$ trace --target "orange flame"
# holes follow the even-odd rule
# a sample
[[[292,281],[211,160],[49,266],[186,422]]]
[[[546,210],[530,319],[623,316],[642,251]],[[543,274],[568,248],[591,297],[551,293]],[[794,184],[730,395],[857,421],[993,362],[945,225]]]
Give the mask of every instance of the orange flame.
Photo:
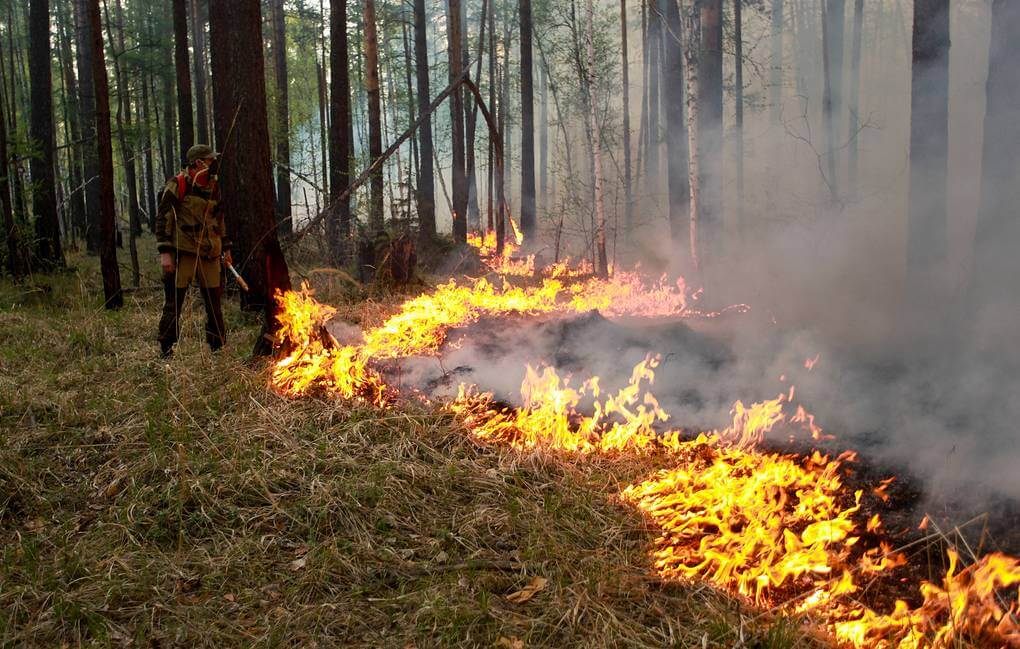
[[[736,401],[729,427],[691,437],[678,430],[661,430],[670,418],[650,391],[659,358],[650,356],[635,367],[626,386],[607,393],[596,376],[573,387],[551,367],[527,368],[520,408],[498,407],[492,395],[464,385],[449,407],[482,440],[522,448],[550,450],[575,454],[660,454],[673,466],[623,489],[619,497],[642,512],[660,530],[652,548],[655,569],[665,578],[702,579],[766,605],[784,601],[786,610],[812,613],[841,641],[859,647],[951,647],[965,641],[984,646],[1020,647],[1020,631],[1016,619],[1019,599],[999,600],[1000,591],[1020,583],[1018,559],[999,554],[989,555],[960,571],[958,554],[950,552],[950,568],[941,584],[922,583],[923,605],[913,610],[904,601],[884,615],[854,601],[859,576],[886,573],[907,561],[885,543],[862,549],[861,530],[873,536],[883,529],[878,515],[866,517],[859,512],[862,493],[848,494],[839,469],[856,455],[848,452],[833,460],[817,451],[808,457],[762,452],[759,445],[776,425],[798,425],[814,439],[829,439],[802,406],[793,404],[794,388],[772,400],[746,406]],[[682,281],[646,282],[638,273],[617,271],[608,281],[587,276],[565,263],[544,269],[541,284],[522,288],[481,279],[465,284],[451,281],[404,303],[392,317],[365,333],[361,345],[341,345],[324,328],[337,310],[317,302],[307,286],[280,296],[280,342],[285,354],[273,367],[272,384],[280,393],[294,397],[317,393],[379,405],[386,403],[389,389],[372,364],[380,360],[441,353],[449,331],[488,316],[525,316],[598,310],[607,316],[714,316],[693,308],[694,298]],[[521,263],[505,253],[497,267],[523,273]],[[891,478],[872,491],[885,500]],[[480,252],[489,245],[488,236],[476,238]]]

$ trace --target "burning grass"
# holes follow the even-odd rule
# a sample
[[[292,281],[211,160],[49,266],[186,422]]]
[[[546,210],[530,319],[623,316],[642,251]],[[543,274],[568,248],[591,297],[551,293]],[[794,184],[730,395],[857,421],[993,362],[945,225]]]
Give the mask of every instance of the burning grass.
[[[586,458],[600,456],[643,458],[654,452],[676,466],[626,487],[619,496],[642,511],[660,531],[652,555],[657,573],[665,579],[703,579],[761,605],[774,605],[780,610],[811,613],[816,624],[856,647],[950,647],[965,642],[1009,647],[1020,644],[1016,602],[998,599],[1001,592],[1020,581],[1020,563],[1008,556],[990,553],[962,572],[956,573],[957,554],[950,554],[950,566],[940,586],[931,581],[920,584],[920,607],[898,600],[891,613],[878,612],[856,599],[860,576],[891,571],[906,560],[884,543],[863,545],[861,534],[875,535],[882,523],[878,516],[857,522],[863,491],[850,494],[842,482],[841,462],[816,451],[803,458],[766,452],[758,448],[766,433],[779,422],[799,423],[812,440],[821,440],[821,431],[802,407],[786,415],[783,405],[793,401],[793,393],[746,408],[737,401],[732,426],[685,442],[679,430],[661,432],[654,425],[669,419],[641,383],[653,381],[654,358],[637,365],[627,387],[604,396],[597,376],[573,389],[549,367],[540,372],[529,367],[521,390],[521,407],[496,406],[492,395],[462,385],[458,398],[449,406],[480,440],[522,450],[535,449]],[[468,285],[448,284],[404,304],[395,316],[365,334],[365,343],[353,350],[351,366],[322,372],[319,381],[303,381],[335,395],[336,377],[374,360],[439,353],[449,329],[491,315],[576,312],[596,303],[620,315],[696,314],[687,308],[687,292],[681,281],[675,290],[644,282],[625,272],[610,280],[578,279],[568,284],[547,277],[539,287],[497,289],[484,279]],[[306,289],[294,304],[304,310],[284,315],[285,320],[319,329],[325,323]],[[294,352],[277,364],[277,387],[289,395],[291,377],[307,373],[304,367],[293,369]],[[335,342],[324,349],[308,345],[313,366],[340,347]],[[582,414],[577,407],[589,395],[593,415]]]
[[[0,283],[0,645],[20,646],[237,646],[322,645],[393,646],[512,645],[518,639],[528,646],[734,646],[740,639],[766,647],[814,646],[797,621],[767,616],[751,623],[741,602],[710,588],[662,581],[654,575],[648,555],[646,523],[615,498],[619,484],[635,480],[653,468],[648,459],[595,458],[583,464],[568,464],[543,452],[524,452],[478,443],[448,415],[413,404],[383,408],[337,400],[283,398],[267,387],[269,374],[248,369],[241,358],[257,329],[232,307],[227,312],[231,343],[226,354],[214,357],[203,348],[197,307],[188,321],[179,355],[168,365],[155,361],[154,329],[161,295],[155,289],[133,293],[122,313],[101,310],[93,270],[48,279],[52,291],[32,290]],[[373,324],[392,314],[392,304],[337,305]]]

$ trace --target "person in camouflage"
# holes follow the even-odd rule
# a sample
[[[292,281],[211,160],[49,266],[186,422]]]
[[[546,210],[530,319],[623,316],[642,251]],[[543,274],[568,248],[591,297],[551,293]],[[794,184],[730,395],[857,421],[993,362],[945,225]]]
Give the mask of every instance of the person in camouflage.
[[[215,173],[218,153],[209,146],[200,144],[190,148],[187,153],[188,166],[166,184],[161,194],[156,221],[156,235],[163,275],[165,298],[158,333],[162,357],[170,356],[179,336],[179,323],[181,308],[192,281],[198,284],[206,312],[206,341],[214,352],[225,344],[226,336],[221,304],[222,289],[221,254],[228,265],[232,263],[229,240],[227,236]]]

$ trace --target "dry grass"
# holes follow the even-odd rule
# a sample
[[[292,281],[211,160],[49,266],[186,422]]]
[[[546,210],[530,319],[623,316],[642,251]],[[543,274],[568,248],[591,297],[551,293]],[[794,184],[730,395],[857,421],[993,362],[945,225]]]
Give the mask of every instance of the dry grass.
[[[232,338],[228,352],[215,357],[202,347],[197,307],[178,354],[169,364],[157,361],[153,334],[161,295],[152,289],[133,293],[122,313],[101,310],[92,268],[82,260],[83,271],[47,279],[48,293],[0,282],[0,646],[559,646],[810,647],[803,628],[791,621],[745,628],[739,603],[707,588],[663,583],[652,577],[646,554],[651,539],[641,520],[614,499],[620,484],[648,468],[604,461],[573,463],[542,454],[523,454],[475,443],[447,416],[413,405],[385,411],[317,400],[287,401],[267,389],[266,372],[246,366],[243,357],[256,329],[231,306],[226,317]],[[525,603],[506,599],[539,575],[549,581]]]

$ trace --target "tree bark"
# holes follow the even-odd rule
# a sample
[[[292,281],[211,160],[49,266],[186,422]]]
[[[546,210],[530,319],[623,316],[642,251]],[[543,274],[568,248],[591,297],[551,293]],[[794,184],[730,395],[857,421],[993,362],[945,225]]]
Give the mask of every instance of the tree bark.
[[[117,91],[118,103],[116,115],[118,137],[128,192],[128,227],[129,249],[132,272],[132,286],[136,287],[140,286],[140,272],[136,238],[141,232],[141,227],[137,191],[137,177],[132,148],[127,132],[132,126],[129,89],[123,63],[119,60],[126,50],[123,31],[124,16],[120,0],[116,0],[115,8],[117,12],[118,34],[116,51],[111,17],[107,5],[107,25],[109,46],[114,63],[114,69],[117,82]]]
[[[733,31],[734,45],[735,85],[734,93],[735,107],[735,179],[736,183],[734,217],[738,239],[742,237],[744,229],[744,136],[743,132],[744,120],[743,45],[742,4],[744,0],[733,0],[734,12],[734,27]]]
[[[468,199],[465,150],[463,93],[457,92],[452,96],[451,107],[452,131],[452,196],[454,211],[452,215],[453,223],[453,236],[455,243],[466,244],[467,225],[466,214]],[[448,26],[447,30],[449,73],[451,83],[460,77],[463,71],[461,24],[461,0],[448,0]]]
[[[626,0],[620,0],[621,42],[623,96],[622,106],[623,112],[624,185],[624,195],[625,229],[628,236],[632,226],[632,185],[631,152],[629,55],[628,48],[628,26]],[[543,103],[542,107],[543,127],[546,127],[545,79],[543,74]],[[542,163],[543,171],[542,193],[545,193],[545,140],[543,139]]]
[[[254,344],[253,355],[260,356],[271,354],[274,337],[279,329],[277,295],[291,289],[288,267],[278,240],[274,214],[264,61],[262,52],[261,9],[259,0],[210,0],[210,36],[213,88],[213,111],[216,139],[222,155],[220,170],[221,198],[227,221],[227,228],[234,240],[234,257],[252,290],[242,294],[242,309],[264,311],[263,333]]]
[[[30,160],[30,170],[33,183],[33,208],[37,241],[36,257],[45,267],[53,268],[63,267],[64,263],[60,237],[60,225],[57,213],[56,192],[56,181],[54,167],[54,124],[53,120],[49,4],[48,0],[31,0],[29,18],[29,73],[31,77],[31,112],[30,135],[39,153]]]
[[[175,46],[175,59],[177,90],[177,102],[180,151],[182,163],[186,162],[185,158],[188,150],[194,143],[194,123],[192,105],[192,93],[188,45],[188,19],[187,0],[172,0],[173,21]]]
[[[921,306],[939,297],[938,290],[943,284],[948,247],[947,222],[947,188],[948,177],[950,0],[915,0],[912,57],[910,170],[910,199],[907,260],[908,290]],[[992,131],[993,138],[1001,135]]]
[[[722,250],[722,185],[723,175],[722,154],[723,150],[722,31],[722,0],[703,0],[700,7],[700,27],[701,33],[699,53],[698,90],[698,147],[700,186],[699,226],[701,230],[702,247],[701,260],[702,266],[718,263]]]
[[[499,113],[499,108],[496,103],[496,89],[498,82],[496,67],[495,26],[495,17],[496,9],[495,4],[488,16],[489,28],[488,68],[489,74],[489,105],[494,112],[497,125],[497,129],[500,122]],[[491,136],[489,139],[488,180],[487,203],[488,203],[487,230],[492,232],[495,226],[494,203],[494,197],[496,177],[495,162],[495,148]],[[499,204],[496,204],[495,209],[500,209]]]
[[[153,145],[150,100],[150,79],[147,74],[143,76],[141,105],[142,115],[142,130],[144,151],[146,208],[148,215],[148,227],[151,232],[155,232],[156,198],[156,190],[155,169],[153,159]]]
[[[657,1],[649,12],[647,34],[647,108],[645,160],[646,187],[653,193],[657,193],[660,157],[660,126],[659,122],[661,66],[660,57],[662,50],[662,16]]]
[[[699,70],[700,45],[701,37],[699,8],[693,3],[687,6],[684,18],[686,42],[684,47],[687,88],[688,161],[688,168],[690,191],[689,230],[689,252],[692,266],[696,270],[700,270],[702,241],[699,225],[701,221],[701,182],[699,145],[700,141],[700,124],[699,105],[700,95]]]
[[[0,160],[4,166],[0,170],[0,212],[2,212],[4,232],[7,248],[7,269],[11,276],[17,279],[23,276],[27,271],[24,262],[20,240],[14,218],[9,179],[11,168],[7,145],[6,119],[4,106],[0,102]],[[0,49],[0,58],[2,58],[2,49]]]
[[[525,245],[534,245],[536,234],[535,153],[534,97],[533,84],[532,21],[531,0],[519,0],[520,55],[521,123],[521,196],[520,223]]]
[[[84,0],[87,13],[88,37],[91,44],[92,75],[96,108],[96,147],[98,151],[99,169],[100,222],[101,230],[100,262],[104,288],[104,306],[108,309],[120,308],[124,304],[116,252],[116,217],[114,201],[114,177],[112,143],[111,119],[109,103],[109,87],[103,45],[99,0]]]
[[[84,236],[86,229],[86,218],[84,194],[81,188],[83,180],[82,175],[82,162],[84,151],[81,122],[80,93],[74,69],[72,49],[73,36],[69,30],[76,25],[73,20],[69,18],[65,4],[61,0],[57,5],[57,16],[59,33],[61,70],[64,78],[65,100],[67,108],[66,120],[69,133],[68,151],[70,192],[67,199],[70,204],[71,220],[75,236]]]
[[[861,72],[861,58],[863,23],[864,0],[855,0],[854,19],[852,38],[852,49],[850,71],[850,84],[848,96],[848,110],[849,116],[847,166],[847,191],[851,197],[856,196],[858,190],[859,138],[861,127],[859,108]]]
[[[350,180],[353,149],[353,132],[347,36],[347,0],[331,0],[330,31],[331,38],[330,65],[331,84],[330,89],[330,122],[329,126],[330,170],[329,190],[333,207],[327,223],[327,232],[334,263],[340,263],[345,260],[352,227],[352,219],[349,195],[345,196]]]
[[[96,139],[96,101],[93,74],[91,32],[87,17],[87,8],[88,0],[73,0],[73,5],[76,28],[76,49],[79,84],[79,102],[81,113],[81,135],[83,143],[83,194],[85,201],[85,238],[87,251],[92,254],[98,254],[101,246],[99,160]]]
[[[587,47],[589,102],[595,183],[594,188],[595,196],[597,262],[596,271],[598,277],[608,278],[608,267],[606,251],[605,210],[603,191],[603,177],[601,143],[601,132],[598,121],[598,102],[597,81],[595,69],[594,24],[594,0],[587,0]]]
[[[684,127],[683,110],[684,91],[683,46],[681,42],[682,24],[677,3],[673,0],[659,0],[656,9],[660,15],[660,22],[662,26],[663,56],[662,67],[664,108],[665,112],[667,151],[667,167],[669,218],[670,229],[674,247],[678,249],[689,239],[690,182],[688,172],[687,132]]]
[[[832,200],[836,201],[839,194],[839,186],[836,169],[837,131],[843,104],[843,56],[844,46],[845,0],[826,0],[823,6],[823,62],[825,81],[823,107],[826,135],[826,161],[829,177],[827,182]]]
[[[423,246],[430,246],[436,235],[434,166],[433,161],[434,151],[431,115],[428,111],[430,96],[428,49],[426,30],[427,19],[425,8],[425,0],[414,0],[414,31],[418,112],[425,120],[419,131],[420,153],[420,171],[418,185],[418,210],[420,239]]]
[[[481,229],[476,166],[476,136],[478,107],[471,97],[470,92],[465,91],[466,143],[465,160],[468,188],[468,203],[467,207],[468,225],[471,230],[476,231]],[[476,72],[474,76],[474,83],[480,83],[482,57],[489,1],[482,0],[476,66]],[[463,64],[465,69],[469,68],[469,51],[466,15],[466,3],[462,4],[465,19],[462,23],[464,34]]]
[[[283,235],[293,233],[292,212],[291,185],[288,170],[291,166],[289,135],[290,125],[287,59],[286,52],[286,19],[282,0],[271,0],[272,21],[272,46],[276,91],[275,102],[276,124],[276,167],[276,212],[279,231]]]
[[[207,9],[206,0],[191,0],[191,21],[194,57],[194,83],[197,129],[197,137],[199,142],[208,144],[210,140],[207,98],[208,91],[207,86],[206,65],[207,67],[205,28]]]
[[[771,45],[769,93],[770,101],[770,119],[772,124],[778,126],[780,122],[782,105],[783,53],[784,0],[771,0],[771,26],[770,41]]]
[[[1015,316],[1020,299],[1017,295],[1016,280],[1020,275],[1020,221],[1015,210],[1020,203],[1020,158],[1016,155],[1020,148],[1020,70],[1020,6],[1013,0],[993,0],[989,66],[986,90],[987,104],[985,117],[982,171],[982,189],[977,224],[974,257],[974,274],[970,289],[972,309],[981,320],[1004,323],[1003,329],[1007,336],[1015,336]]]
[[[371,160],[376,160],[382,152],[381,99],[379,73],[377,26],[374,0],[363,0],[363,16],[365,27],[364,49],[366,70],[365,77],[365,85],[368,101],[369,141],[369,155]],[[369,217],[369,228],[373,233],[384,229],[383,192],[384,187],[382,168],[372,175],[370,186]]]
[[[179,152],[180,156],[176,155],[176,115],[175,111],[176,85],[176,69],[174,63],[176,48],[175,43],[173,47],[167,46],[162,49],[163,57],[161,74],[163,105],[163,174],[166,179],[175,174],[180,165],[180,161],[185,152]],[[173,26],[173,18],[172,5],[166,4],[165,24]],[[171,33],[163,34],[163,42],[169,43],[175,34]]]

